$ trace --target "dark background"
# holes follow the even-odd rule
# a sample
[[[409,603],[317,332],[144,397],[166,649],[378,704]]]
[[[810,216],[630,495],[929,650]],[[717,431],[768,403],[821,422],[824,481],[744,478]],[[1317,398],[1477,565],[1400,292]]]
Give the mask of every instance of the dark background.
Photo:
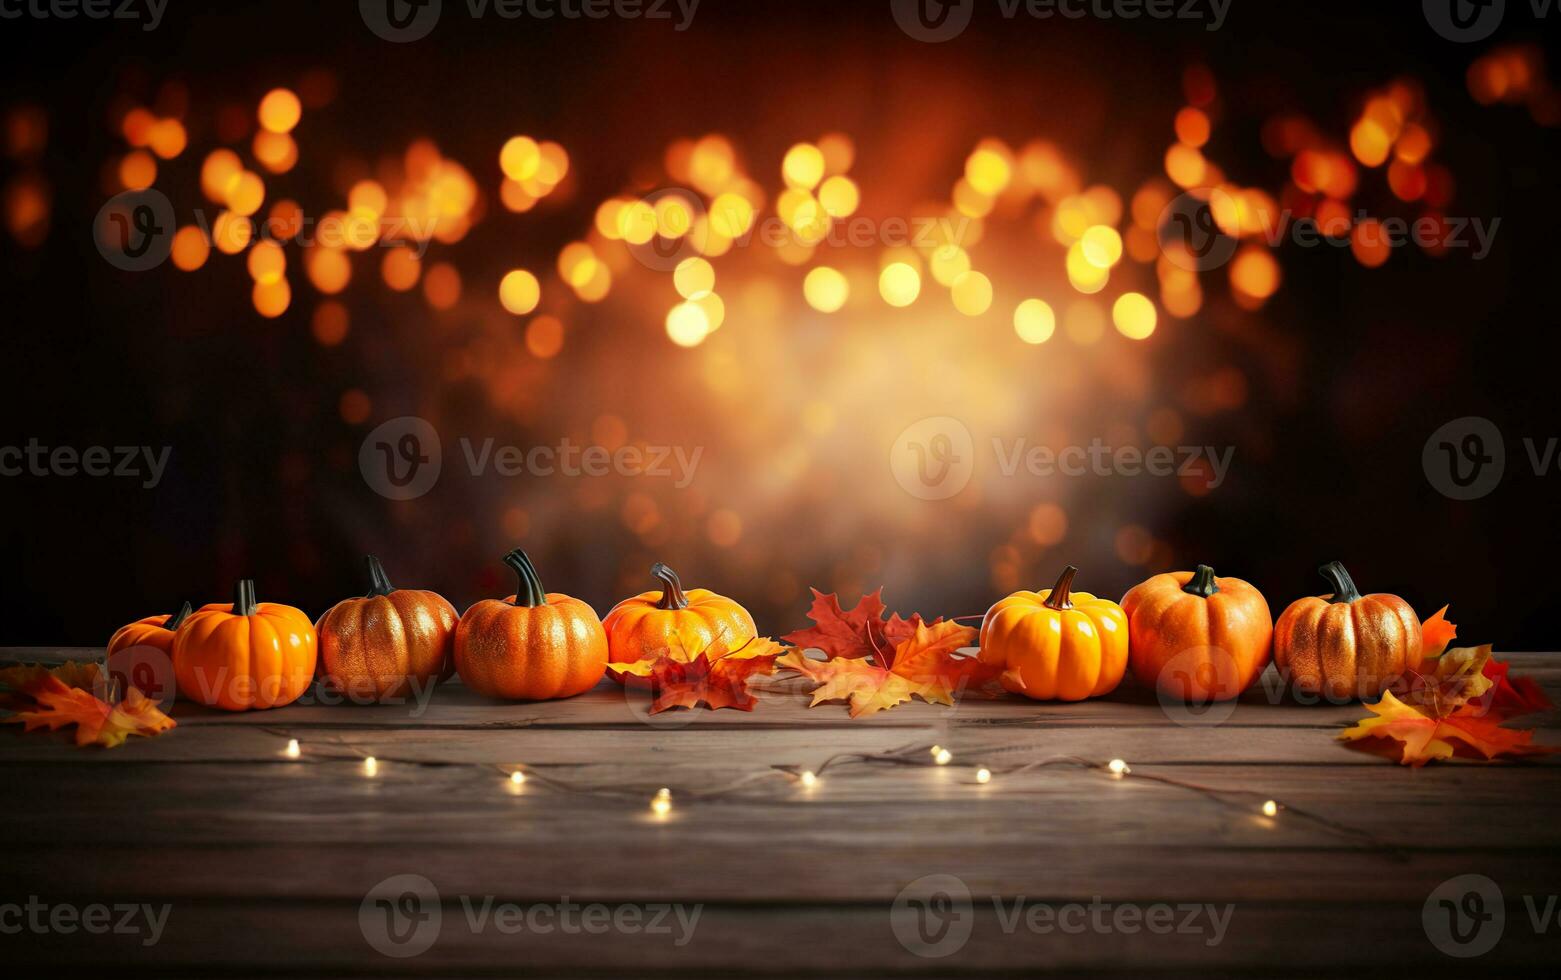
[[[1229,118],[1214,146],[1245,181],[1275,187],[1285,167],[1262,152],[1257,124],[1272,111],[1302,111],[1343,134],[1362,93],[1402,74],[1419,78],[1442,129],[1435,156],[1458,178],[1453,214],[1502,219],[1492,253],[1482,262],[1403,249],[1383,269],[1364,270],[1339,249],[1280,250],[1285,285],[1262,312],[1266,342],[1295,350],[1283,375],[1254,370],[1249,408],[1200,435],[1237,445],[1241,471],[1228,492],[1175,500],[1153,527],[1173,548],[1172,568],[1208,561],[1265,589],[1276,614],[1293,597],[1323,590],[1315,565],[1343,559],[1365,590],[1399,592],[1425,614],[1448,601],[1465,637],[1511,650],[1556,648],[1559,471],[1534,475],[1521,439],[1558,437],[1558,130],[1538,125],[1521,107],[1477,105],[1464,84],[1469,62],[1499,43],[1535,40],[1551,52],[1561,23],[1535,21],[1526,3],[1510,3],[1505,25],[1488,43],[1454,45],[1430,30],[1416,3],[1234,3],[1222,32],[1174,21],[1004,22],[986,2],[963,37],[941,46],[914,43],[896,29],[885,3],[704,1],[689,32],[638,22],[553,21],[546,27],[473,20],[453,1],[432,37],[411,45],[384,44],[363,28],[354,3],[171,3],[158,31],[131,24],[20,20],[0,23],[1,105],[36,104],[48,111],[49,141],[41,165],[54,191],[50,235],[36,250],[3,244],[5,385],[0,385],[0,445],[173,445],[170,470],[155,492],[128,480],[21,476],[0,480],[0,593],[6,608],[0,643],[99,644],[122,622],[192,601],[225,601],[237,575],[257,578],[262,596],[318,613],[360,587],[362,552],[378,553],[399,583],[439,589],[460,608],[508,587],[496,559],[515,543],[537,552],[545,583],[605,610],[633,584],[622,571],[660,557],[716,590],[746,598],[767,633],[801,626],[807,593],[778,602],[742,562],[668,540],[652,553],[624,529],[533,521],[524,541],[511,540],[448,480],[411,510],[370,493],[356,470],[357,447],[373,422],[419,408],[411,393],[429,331],[360,273],[348,291],[355,331],[344,346],[322,351],[308,335],[309,302],[270,322],[252,314],[242,262],[213,262],[198,275],[120,273],[98,257],[90,237],[105,160],[122,151],[109,118],[115,94],[183,78],[198,108],[206,97],[256,102],[267,89],[323,64],[339,77],[330,137],[377,153],[430,133],[492,193],[492,154],[511,131],[547,133],[567,145],[580,174],[573,206],[535,214],[520,242],[502,221],[479,225],[463,248],[532,251],[543,268],[630,170],[675,138],[722,130],[741,140],[767,185],[786,145],[837,127],[857,136],[864,198],[878,175],[921,176],[940,194],[977,138],[1051,135],[1091,158],[1093,176],[1127,187],[1160,159],[1186,64],[1206,63],[1219,79]],[[971,534],[964,549],[895,550],[864,586],[885,582],[896,609],[977,614],[996,597],[984,564],[997,538]],[[1421,448],[1438,425],[1466,414],[1490,417],[1507,438],[1507,478],[1488,498],[1460,504],[1438,495],[1421,472]],[[1152,570],[1123,565],[1087,517],[1072,517],[1069,541],[1025,572],[1044,587],[1064,558],[1091,569],[1098,592],[1115,596]],[[443,394],[448,415],[469,431],[535,443],[557,435],[486,422],[481,397],[458,386]],[[934,124],[951,145],[934,173],[894,154],[895,138]],[[658,308],[615,341],[629,373],[639,347],[665,353]],[[369,426],[348,426],[336,412],[338,392],[355,384],[375,395]],[[832,563],[814,550],[791,563],[798,582],[829,587]],[[183,172],[192,174],[212,137],[193,126]],[[952,86],[969,95],[956,112],[921,114]],[[1155,366],[1170,371],[1179,357],[1174,338],[1156,338]],[[1212,303],[1199,318],[1218,330],[1222,307]],[[491,292],[484,278],[467,276],[468,295]],[[565,384],[552,397],[592,397]],[[892,526],[862,532],[890,540]]]

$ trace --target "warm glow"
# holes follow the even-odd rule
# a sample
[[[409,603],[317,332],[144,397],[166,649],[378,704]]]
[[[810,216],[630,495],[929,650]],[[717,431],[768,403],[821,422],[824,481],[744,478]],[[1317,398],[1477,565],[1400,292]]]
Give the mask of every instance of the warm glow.
[[[822,151],[814,144],[800,143],[792,147],[785,155],[782,166],[783,176],[789,187],[810,190],[818,186],[824,175],[825,161]]]
[[[834,313],[843,307],[849,297],[849,284],[847,278],[837,270],[826,266],[820,266],[811,270],[804,279],[803,289],[805,299],[812,308],[822,313]]]
[[[421,272],[421,263],[415,252],[403,245],[386,251],[381,267],[382,277],[387,287],[396,292],[407,292],[417,285]]]
[[[253,227],[248,218],[240,216],[228,211],[221,211],[213,222],[212,231],[212,240],[217,250],[225,254],[237,254],[247,248],[253,233]]]
[[[703,258],[694,257],[681,261],[674,271],[674,285],[678,293],[686,299],[697,299],[711,292],[715,287],[715,272],[709,261]]]
[[[1085,260],[1098,268],[1109,269],[1119,263],[1123,252],[1123,242],[1119,233],[1113,228],[1103,225],[1095,225],[1086,230],[1079,243]]]
[[[949,243],[941,245],[934,249],[929,259],[929,266],[932,277],[939,284],[951,288],[955,281],[971,270],[971,261],[967,252],[957,244]]]
[[[1006,153],[992,146],[983,146],[972,153],[967,159],[965,169],[965,179],[977,192],[988,197],[995,197],[1005,190],[1012,178],[1013,169],[1011,159]]]
[[[1091,294],[1100,292],[1108,283],[1110,276],[1109,268],[1104,268],[1091,263],[1086,257],[1081,243],[1076,242],[1068,250],[1065,265],[1070,282],[1080,293]]]
[[[210,252],[210,244],[204,231],[198,226],[191,225],[180,228],[173,238],[171,250],[171,259],[175,267],[183,271],[193,271],[202,267],[208,259]]]
[[[439,262],[431,266],[423,277],[423,290],[425,298],[431,307],[440,310],[450,309],[460,300],[462,289],[462,283],[458,270],[449,262]]]
[[[508,312],[518,316],[529,314],[536,309],[540,300],[540,286],[536,277],[527,270],[517,269],[506,274],[501,282],[499,294],[501,303]]]
[[[1129,292],[1119,297],[1114,304],[1112,314],[1113,322],[1120,333],[1129,339],[1142,340],[1153,334],[1157,323],[1157,315],[1154,303],[1141,293]]]
[[[304,262],[307,275],[317,290],[324,294],[331,295],[341,292],[351,280],[351,267],[349,257],[341,249],[322,247],[314,247],[306,250]]]
[[[665,327],[668,337],[676,344],[683,347],[694,347],[702,343],[710,331],[709,322],[704,310],[694,302],[684,302],[672,308],[666,318]]]
[[[913,304],[919,295],[921,284],[921,277],[916,268],[905,262],[892,262],[882,270],[879,280],[879,290],[883,300],[891,306],[903,308]]]
[[[558,318],[548,315],[535,317],[527,326],[525,337],[527,349],[535,357],[545,360],[555,357],[562,349],[564,342],[564,330],[562,322]]]
[[[1239,292],[1255,299],[1266,299],[1276,292],[1280,283],[1280,269],[1271,252],[1260,246],[1255,245],[1242,248],[1230,265],[1230,278],[1233,288]]]
[[[860,194],[857,185],[849,178],[842,175],[830,177],[824,181],[818,192],[818,200],[826,214],[834,218],[841,218],[849,216],[855,212],[859,204]]]
[[[1015,331],[1022,340],[1031,344],[1042,344],[1055,333],[1055,315],[1051,307],[1043,300],[1031,298],[1020,303],[1014,312],[1014,323]]]
[[[212,151],[203,161],[200,177],[202,191],[212,202],[225,203],[231,187],[243,170],[242,162],[236,153],[224,148]]]
[[[518,182],[524,182],[536,176],[542,164],[542,154],[538,143],[528,136],[516,136],[509,139],[500,150],[500,168],[508,179]]]
[[[276,283],[282,279],[286,268],[286,258],[282,248],[273,241],[263,240],[256,243],[249,253],[246,264],[250,276],[257,284],[268,285]]]
[[[291,289],[286,279],[279,278],[271,282],[256,282],[253,288],[252,297],[256,311],[266,318],[276,318],[287,310],[291,301]]]
[[[258,114],[259,122],[263,128],[274,133],[289,133],[300,122],[302,107],[298,96],[286,88],[278,88],[270,91],[263,98],[260,104]]]
[[[993,289],[989,278],[981,272],[970,271],[957,278],[952,286],[952,297],[955,308],[962,314],[972,317],[982,315],[990,308],[993,298]]]

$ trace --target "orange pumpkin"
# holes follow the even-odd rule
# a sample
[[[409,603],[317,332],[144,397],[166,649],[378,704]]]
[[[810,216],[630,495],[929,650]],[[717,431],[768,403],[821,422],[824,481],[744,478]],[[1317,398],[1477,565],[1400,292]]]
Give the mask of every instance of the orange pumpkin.
[[[170,615],[156,615],[137,620],[118,629],[107,644],[106,652],[109,657],[122,650],[139,646],[156,648],[167,654],[171,649],[175,633],[191,614],[192,606],[186,601],[177,613]]]
[[[1274,623],[1265,598],[1255,587],[1238,578],[1218,578],[1210,566],[1200,564],[1195,572],[1173,572],[1156,575],[1128,591],[1121,604],[1128,619],[1130,646],[1129,660],[1136,679],[1165,696],[1195,702],[1233,699],[1255,682],[1271,658]]]
[[[602,624],[589,604],[566,595],[544,592],[531,561],[522,550],[515,549],[503,561],[519,575],[518,593],[503,600],[481,600],[468,609],[455,628],[454,665],[464,684],[483,695],[514,700],[540,700],[570,697],[593,688],[601,679],[607,666],[608,646]]]
[[[312,623],[301,610],[280,603],[257,603],[253,579],[238,582],[233,604],[208,604],[190,616],[175,635],[172,647],[173,666],[181,694],[200,703],[235,711],[283,706],[294,701],[308,689],[314,678],[317,658],[317,637]]]
[[[368,555],[369,593],[337,603],[321,617],[316,626],[325,673],[333,687],[351,700],[388,701],[425,691],[454,672],[453,656],[455,627],[459,617],[453,606],[436,592],[417,590],[399,590],[393,587],[378,559]]]
[[[1277,668],[1296,692],[1335,700],[1376,697],[1388,688],[1396,678],[1420,665],[1423,653],[1421,623],[1409,603],[1394,594],[1361,595],[1342,564],[1333,561],[1318,570],[1335,587],[1331,596],[1300,598],[1286,609],[1275,626],[1274,655]]]
[[[649,656],[655,656],[679,646],[691,650],[704,650],[720,639],[728,649],[736,649],[759,634],[751,615],[736,601],[704,589],[683,590],[678,576],[666,564],[658,562],[651,567],[651,575],[661,583],[660,591],[649,591],[621,601],[609,613],[604,622],[608,637],[610,662],[631,663]],[[649,685],[647,679],[614,675],[614,679],[638,686]]]
[[[1128,658],[1128,628],[1122,608],[1113,602],[1071,589],[1078,568],[1070,565],[1065,569],[1053,589],[1040,592],[1019,591],[999,601],[987,612],[980,629],[980,659],[985,663],[1005,668],[1000,680],[1007,690],[1038,700],[1077,701],[1110,693],[1122,681]]]

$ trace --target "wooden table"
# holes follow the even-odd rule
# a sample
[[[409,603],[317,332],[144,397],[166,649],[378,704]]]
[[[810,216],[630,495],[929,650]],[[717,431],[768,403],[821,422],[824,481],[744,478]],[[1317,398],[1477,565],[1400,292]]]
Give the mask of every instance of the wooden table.
[[[628,974],[1061,972],[1316,976],[1340,968],[1389,974],[1548,973],[1561,958],[1561,924],[1537,932],[1529,914],[1561,891],[1561,771],[1555,764],[1398,766],[1333,741],[1334,733],[1365,710],[1245,700],[1220,724],[1176,723],[1142,691],[1075,705],[967,699],[953,709],[915,703],[856,722],[838,704],[810,709],[798,681],[766,679],[757,711],[677,712],[648,718],[645,699],[608,683],[570,702],[498,705],[447,684],[424,706],[301,705],[234,716],[178,704],[175,731],[109,751],[73,748],[63,736],[0,734],[3,902],[82,910],[95,904],[170,906],[160,935],[31,928],[0,936],[0,957],[21,976],[65,966],[151,974]],[[1484,910],[1505,909],[1499,943],[1475,960],[1442,953],[1454,910],[1482,911],[1464,882],[1433,891],[1461,874],[1486,875],[1501,892]],[[1561,701],[1561,657],[1516,654],[1509,659]],[[876,756],[872,762],[836,761],[810,789],[796,775],[842,752]],[[94,656],[95,651],[8,650],[0,659],[31,660]],[[1070,760],[1126,759],[1133,774],[1123,779]],[[672,789],[671,812],[658,818],[649,803],[659,786]],[[953,754],[947,766],[929,764],[934,743]],[[1270,797],[1285,807],[1272,819],[1260,812]],[[531,775],[521,786],[506,775],[518,766]],[[1206,785],[1217,798],[1175,783]]]

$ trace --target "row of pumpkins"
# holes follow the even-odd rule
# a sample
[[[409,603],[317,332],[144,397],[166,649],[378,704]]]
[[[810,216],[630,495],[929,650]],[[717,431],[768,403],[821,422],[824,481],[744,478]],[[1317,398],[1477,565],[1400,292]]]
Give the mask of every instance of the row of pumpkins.
[[[317,658],[328,683],[354,700],[395,701],[455,674],[482,695],[511,700],[567,698],[595,687],[612,663],[634,662],[678,643],[707,645],[719,638],[757,636],[754,620],[739,603],[705,589],[684,590],[675,572],[661,562],[651,568],[660,588],[619,602],[602,621],[585,601],[544,590],[529,556],[517,548],[503,559],[520,579],[515,596],[478,601],[462,616],[437,592],[393,588],[377,558],[368,557],[369,593],[337,603],[315,623],[294,606],[257,602],[253,580],[239,581],[234,602],[149,617],[121,628],[109,642],[108,655],[133,647],[154,647],[168,654],[181,695],[200,703],[234,711],[287,705],[302,695],[316,679]],[[1212,568],[1159,574],[1131,589],[1120,604],[1071,589],[1077,569],[1070,565],[1051,590],[1018,592],[997,602],[985,616],[979,638],[981,660],[1003,668],[1002,681],[1007,690],[1038,700],[1075,701],[1110,693],[1131,666],[1137,679],[1168,696],[1197,702],[1233,698],[1254,683],[1272,657],[1288,683],[1299,693],[1333,698],[1373,697],[1421,660],[1421,623],[1407,602],[1390,594],[1361,595],[1342,565],[1335,562],[1319,570],[1334,586],[1331,596],[1298,599],[1274,622],[1263,594],[1242,579],[1216,576]]]

